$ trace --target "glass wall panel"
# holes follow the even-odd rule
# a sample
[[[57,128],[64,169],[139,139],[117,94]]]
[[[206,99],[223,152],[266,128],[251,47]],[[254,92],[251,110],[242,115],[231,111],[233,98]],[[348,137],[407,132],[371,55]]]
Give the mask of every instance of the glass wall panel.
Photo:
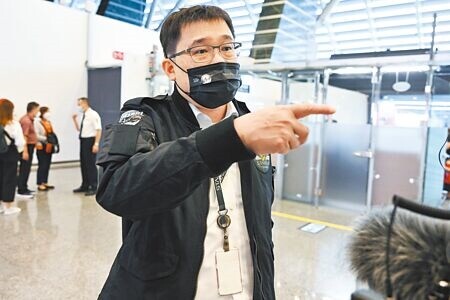
[[[370,134],[371,126],[367,124],[358,125],[333,123],[326,123],[324,126],[323,158],[321,182],[322,194],[320,203],[328,205],[352,209],[364,209],[366,205],[369,164],[369,156],[368,152],[370,140]]]
[[[433,206],[438,206],[441,204],[443,188],[444,171],[439,162],[439,151],[445,142],[447,137],[447,128],[431,127],[428,132],[428,138],[426,162],[425,177],[423,191],[423,202],[428,205]],[[447,156],[444,148],[440,156],[442,163],[444,163]]]
[[[289,102],[315,101],[325,98],[323,102],[334,105],[339,112],[325,123],[315,123],[311,118],[307,124],[311,130],[308,142],[300,148],[285,156],[285,163],[283,189],[283,198],[353,209],[366,209],[369,202],[371,206],[381,206],[391,204],[392,196],[396,194],[420,202],[435,206],[442,202],[443,179],[444,172],[438,161],[438,153],[447,135],[447,128],[450,124],[450,70],[437,72],[434,76],[433,95],[425,94],[428,78],[427,67],[381,67],[380,76],[368,72],[378,70],[371,68],[349,68],[329,71],[330,76],[324,89],[322,85],[314,87],[314,80],[292,81]],[[443,150],[442,160],[449,158]],[[431,98],[431,106],[427,107],[427,100]]]
[[[284,175],[283,186],[283,198],[291,200],[313,203],[314,199],[314,188],[317,169],[316,170],[318,148],[317,139],[319,136],[321,127],[319,123],[303,123],[310,128],[310,133],[307,142],[296,150],[292,151],[285,155]]]
[[[421,158],[426,140],[426,130],[422,128],[407,128],[384,126],[374,127],[375,142],[374,155],[374,168],[372,202],[373,206],[387,205],[392,203],[392,196],[395,194],[405,197],[409,199],[419,201],[421,185]]]
[[[367,203],[367,198],[370,158],[371,125],[369,124],[369,101],[372,89],[372,68],[343,68],[334,70],[328,70],[330,74],[328,83],[324,82],[327,87],[325,103],[335,106],[337,111],[332,117],[332,121],[324,124],[322,143],[321,169],[319,189],[321,196],[318,204],[340,207],[353,210],[365,210]]]
[[[302,124],[308,126],[310,131],[307,142],[296,150],[290,152],[284,156],[283,191],[283,198],[291,200],[313,203],[314,199],[314,190],[316,182],[317,172],[317,160],[319,148],[318,144],[320,140],[320,133],[321,123],[315,122],[313,117],[301,120]],[[289,80],[288,93],[288,103],[292,103],[317,102],[319,96],[316,84],[316,77],[311,73],[298,73]]]
[[[439,163],[439,150],[446,139],[450,108],[450,90],[448,68],[443,66],[436,69],[432,81],[429,80],[429,74],[428,67],[418,66],[410,67],[401,66],[394,68],[382,67],[382,80],[381,97],[377,107],[377,124],[381,126],[378,131],[376,146],[373,201],[374,205],[388,203],[392,193],[397,193],[414,200],[438,207],[442,198],[444,170]],[[395,176],[390,179],[388,174],[395,170]],[[386,147],[391,149],[390,154],[386,153]],[[445,161],[446,156],[444,154],[441,159]],[[431,99],[430,105],[426,106],[429,99]],[[426,87],[431,82],[432,88]],[[431,94],[425,92],[431,90]]]
[[[440,66],[434,71],[431,107],[431,118],[429,123],[426,161],[425,176],[423,191],[423,202],[428,205],[435,206],[439,206],[443,204],[446,194],[443,188],[444,184],[444,170],[439,161],[439,157],[444,165],[449,156],[445,152],[447,145],[444,145],[447,137],[447,130],[450,126],[450,66]],[[439,152],[442,147],[441,154]]]

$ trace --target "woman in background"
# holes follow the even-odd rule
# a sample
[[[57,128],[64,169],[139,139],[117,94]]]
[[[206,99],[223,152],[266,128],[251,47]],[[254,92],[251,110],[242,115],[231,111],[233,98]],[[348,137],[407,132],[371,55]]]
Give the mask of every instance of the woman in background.
[[[10,215],[19,213],[22,210],[14,205],[14,198],[17,185],[17,168],[19,159],[20,157],[20,152],[24,161],[29,159],[27,148],[25,145],[25,141],[20,123],[13,120],[13,114],[14,106],[12,102],[6,99],[0,99],[0,125],[4,131],[4,137],[8,146],[7,152],[0,155],[0,214]]]
[[[53,186],[48,184],[48,179],[54,145],[48,143],[48,135],[54,132],[50,120],[50,113],[48,107],[42,106],[40,109],[40,118],[36,118],[34,126],[35,126],[36,131],[38,139],[38,144],[36,145],[37,151],[38,162],[37,179],[38,191],[44,191],[55,188]]]

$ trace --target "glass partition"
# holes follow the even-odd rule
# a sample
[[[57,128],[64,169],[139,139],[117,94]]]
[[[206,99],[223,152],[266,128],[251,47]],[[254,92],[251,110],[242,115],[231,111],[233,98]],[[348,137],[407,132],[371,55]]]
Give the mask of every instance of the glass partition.
[[[314,198],[312,186],[313,184],[313,174],[311,171],[313,167],[312,161],[314,152],[313,145],[307,143],[302,147],[291,152],[285,158],[284,176],[283,185],[283,198],[286,199],[307,202],[312,203]]]
[[[399,194],[413,200],[433,206],[439,206],[442,198],[444,170],[439,163],[439,150],[446,138],[449,115],[450,94],[449,75],[445,67],[437,68],[432,76],[428,66],[399,66],[395,68],[389,67],[382,68],[382,81],[379,101],[377,103],[377,135],[376,142],[373,204],[386,204],[394,193]],[[445,155],[440,158],[445,161]]]
[[[361,210],[365,209],[366,205],[370,155],[368,151],[370,142],[370,134],[371,126],[367,124],[356,125],[352,124],[326,123],[324,127],[323,148],[323,162],[321,170],[321,198],[320,203],[350,209],[356,209]]]
[[[284,199],[313,203],[315,198],[315,189],[317,173],[318,155],[320,140],[321,123],[315,122],[314,117],[301,120],[304,125],[308,126],[310,131],[308,139],[306,143],[297,149],[284,156],[283,172],[282,195]],[[287,98],[286,103],[292,103],[319,102],[319,90],[320,86],[319,81],[320,77],[315,72],[298,72],[292,73],[289,79],[286,94]]]
[[[335,106],[338,112],[324,123],[318,117],[316,123],[312,117],[305,124],[310,128],[310,132],[307,143],[298,149],[285,155],[283,183],[283,198],[287,199],[307,202],[319,205],[328,205],[353,209],[364,209],[366,204],[369,161],[368,153],[370,140],[370,127],[367,123],[368,119],[368,95],[363,91],[356,91],[349,89],[355,82],[355,76],[343,76],[339,74],[328,76],[327,72],[320,74],[316,72],[314,76],[304,77],[299,81],[293,81],[289,86],[289,103],[297,103],[305,101],[325,102]],[[360,84],[367,86],[370,92],[371,74],[357,75]]]
[[[435,71],[433,77],[433,93],[430,110],[430,119],[428,131],[428,136],[425,163],[425,176],[423,190],[423,202],[428,205],[434,206],[438,206],[442,205],[444,200],[449,196],[444,188],[444,170],[442,166],[449,157],[446,153],[446,141],[450,122],[450,66],[439,66]]]
[[[440,164],[439,157],[444,164],[447,156],[444,148],[439,156],[439,152],[446,140],[447,136],[447,128],[439,127],[431,127],[428,131],[428,137],[426,161],[425,176],[423,191],[423,202],[428,205],[433,206],[438,206],[442,204],[443,188],[444,170]],[[447,195],[444,192],[444,197]]]
[[[301,121],[310,127],[310,134],[307,143],[298,149],[289,153],[283,157],[284,161],[281,165],[282,175],[282,198],[322,205],[329,205],[352,209],[369,209],[374,206],[390,205],[394,194],[435,206],[442,204],[444,169],[439,165],[438,153],[447,136],[447,128],[450,124],[450,66],[446,72],[435,72],[433,88],[430,88],[430,74],[428,66],[396,66],[384,67],[326,69],[322,72],[308,75],[292,72],[284,74],[285,85],[284,103],[300,103],[305,101],[330,104],[336,107],[337,113],[328,119],[312,118]],[[443,150],[441,157],[442,161],[449,158]]]
[[[324,77],[324,84],[326,88],[324,95],[324,102],[336,107],[337,113],[324,126],[322,140],[320,188],[320,197],[319,204],[322,204],[356,210],[362,210],[366,208],[369,185],[370,164],[372,157],[370,146],[371,140],[371,125],[369,125],[370,107],[369,102],[372,89],[372,68],[342,68],[328,71],[330,78]]]
[[[412,128],[384,126],[374,126],[374,160],[372,202],[372,206],[381,206],[391,204],[393,195],[399,195],[415,201],[420,201],[420,191],[422,182],[421,167],[421,161],[426,140],[426,130],[420,127]]]
[[[285,155],[284,166],[283,194],[283,198],[286,199],[311,203],[314,202],[315,195],[314,191],[316,182],[317,170],[318,141],[317,140],[320,136],[321,124],[308,122],[303,124],[309,127],[310,131],[308,139],[306,143],[297,149],[292,151]]]

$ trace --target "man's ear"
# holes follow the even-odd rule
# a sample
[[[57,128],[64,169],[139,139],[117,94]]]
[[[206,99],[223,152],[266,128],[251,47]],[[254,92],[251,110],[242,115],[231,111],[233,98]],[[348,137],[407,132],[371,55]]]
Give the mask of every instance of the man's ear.
[[[176,79],[175,71],[175,67],[173,63],[170,59],[166,58],[162,60],[162,67],[164,71],[169,78],[170,80],[175,81]]]

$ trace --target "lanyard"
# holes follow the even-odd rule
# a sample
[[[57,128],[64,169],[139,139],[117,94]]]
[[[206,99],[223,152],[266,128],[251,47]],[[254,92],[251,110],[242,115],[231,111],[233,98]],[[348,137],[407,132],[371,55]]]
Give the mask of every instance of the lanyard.
[[[214,177],[214,186],[219,206],[217,221],[217,225],[224,231],[224,237],[223,248],[225,252],[229,251],[229,244],[227,228],[231,225],[231,219],[226,208],[223,195],[221,183],[225,176],[226,172],[220,176]]]
[[[226,213],[227,209],[226,210],[223,194],[222,190],[221,181],[222,183],[225,176],[225,172],[221,175],[216,177],[214,177],[214,186],[218,202],[219,206],[219,213]]]

